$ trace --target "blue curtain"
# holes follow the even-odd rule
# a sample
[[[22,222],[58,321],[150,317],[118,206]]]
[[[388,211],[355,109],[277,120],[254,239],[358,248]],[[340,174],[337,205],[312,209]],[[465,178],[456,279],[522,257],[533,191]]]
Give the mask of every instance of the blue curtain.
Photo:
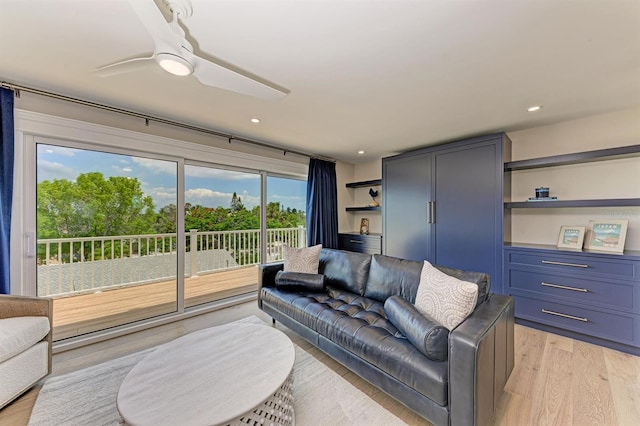
[[[326,248],[338,248],[338,224],[336,170],[335,163],[316,159],[311,159],[309,165],[307,185],[307,210],[306,214],[307,228],[307,242],[308,246],[319,244]]]
[[[14,94],[12,90],[0,88],[0,160],[2,166],[0,172],[0,294],[9,294],[10,290],[10,238],[13,180],[14,146]]]

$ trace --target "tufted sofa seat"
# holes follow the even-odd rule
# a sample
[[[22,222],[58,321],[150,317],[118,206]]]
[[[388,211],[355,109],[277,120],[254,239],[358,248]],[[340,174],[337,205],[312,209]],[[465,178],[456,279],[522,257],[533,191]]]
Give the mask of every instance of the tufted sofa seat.
[[[382,303],[365,297],[359,296],[334,288],[329,287],[326,294],[282,294],[266,291],[264,300],[275,302],[281,311],[296,321],[310,328],[389,374],[400,381],[407,383],[440,405],[447,405],[447,369],[445,363],[432,363],[412,346],[408,341],[385,317]],[[407,369],[407,362],[413,367]]]
[[[476,310],[449,335],[449,360],[434,361],[423,354],[392,324],[385,313],[385,300],[392,296],[399,296],[414,303],[423,263],[376,255],[370,255],[322,248],[319,270],[324,275],[325,291],[289,290],[275,286],[275,275],[283,268],[282,264],[261,265],[260,271],[258,304],[260,308],[334,358],[436,425],[462,425],[485,424],[490,421],[507,379],[513,367],[513,300],[509,297],[489,294],[489,281],[487,275],[446,268],[438,267],[447,273],[478,284],[479,294]]]

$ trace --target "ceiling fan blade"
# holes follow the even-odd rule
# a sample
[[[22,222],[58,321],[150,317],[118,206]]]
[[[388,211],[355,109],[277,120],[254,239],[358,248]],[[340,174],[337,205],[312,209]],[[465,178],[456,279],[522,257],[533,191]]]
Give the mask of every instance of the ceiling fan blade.
[[[129,3],[147,31],[153,39],[156,46],[156,53],[159,49],[158,42],[161,41],[173,47],[173,50],[178,50],[181,37],[175,33],[154,1],[155,0],[129,0]]]
[[[204,85],[215,87],[230,91],[264,99],[279,99],[284,97],[291,91],[276,84],[263,79],[237,67],[230,64],[218,64],[194,55],[189,59],[194,66],[194,71],[193,75]]]
[[[151,55],[150,57],[135,58],[122,61],[100,67],[93,71],[92,73],[101,77],[106,77],[138,71],[146,68],[150,65],[155,66],[155,61],[154,59],[155,55]]]

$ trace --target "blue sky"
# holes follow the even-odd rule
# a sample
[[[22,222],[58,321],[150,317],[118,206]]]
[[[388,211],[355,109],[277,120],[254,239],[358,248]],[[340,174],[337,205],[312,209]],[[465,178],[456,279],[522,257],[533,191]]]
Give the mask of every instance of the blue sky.
[[[91,172],[101,172],[105,177],[114,176],[125,176],[138,179],[145,193],[153,198],[156,209],[176,202],[176,188],[177,166],[175,162],[123,155],[76,149],[50,145],[38,144],[37,153],[37,181],[60,179],[75,180],[79,174]],[[185,202],[211,207],[229,207],[233,191],[242,198],[243,203],[249,210],[260,203],[260,175],[255,174],[195,166],[185,166]],[[298,180],[268,177],[267,182],[267,202],[280,202],[281,206],[305,211],[306,182]]]

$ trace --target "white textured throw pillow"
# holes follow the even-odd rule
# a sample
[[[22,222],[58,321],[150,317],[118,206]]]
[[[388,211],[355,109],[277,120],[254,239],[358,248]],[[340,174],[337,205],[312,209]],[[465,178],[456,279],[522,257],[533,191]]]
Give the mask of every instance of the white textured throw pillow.
[[[319,260],[320,252],[323,246],[319,244],[314,246],[306,248],[294,248],[286,246],[283,246],[284,260],[284,264],[283,271],[294,272],[316,274],[318,273]]]
[[[420,281],[417,291],[415,305],[418,310],[434,319],[451,331],[468,316],[472,313],[476,305],[478,294],[478,286],[473,283],[457,279],[444,273],[425,261],[422,269]]]

